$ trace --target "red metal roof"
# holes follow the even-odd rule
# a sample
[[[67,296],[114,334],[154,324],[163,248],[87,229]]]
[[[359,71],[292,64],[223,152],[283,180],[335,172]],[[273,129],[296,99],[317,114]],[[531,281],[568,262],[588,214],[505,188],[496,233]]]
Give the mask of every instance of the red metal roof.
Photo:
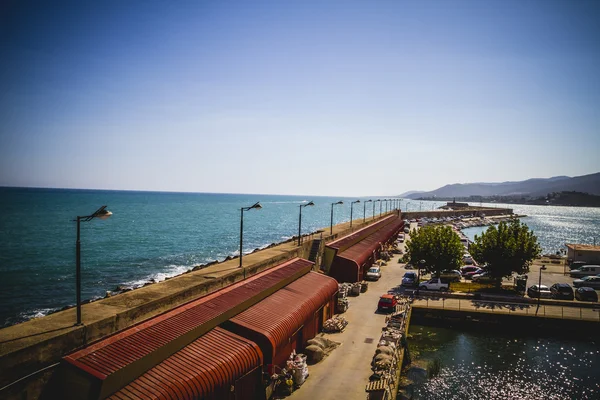
[[[399,219],[399,216],[395,215],[391,215],[378,221],[368,226],[358,230],[348,235],[327,244],[327,247],[338,249],[341,251],[345,250],[361,240],[371,235],[378,230],[390,223]]]
[[[151,369],[109,397],[109,399],[156,399],[205,398],[225,387],[228,392],[230,385],[234,384],[236,380],[263,363],[263,357],[258,345],[249,340],[221,328],[217,327]]]
[[[256,303],[287,284],[310,271],[313,263],[307,260],[297,258],[239,282],[133,327],[65,357],[64,360],[90,375],[101,381],[107,381],[107,387],[111,387],[128,378],[133,379],[139,375],[138,371],[145,371],[184,347],[219,324]]]
[[[283,288],[245,311],[230,319],[231,323],[237,324],[258,332],[267,338],[272,346],[272,355],[278,346],[284,343],[288,343],[288,339],[309,319],[313,316],[315,312],[330,300],[338,290],[338,285],[335,279],[316,272],[311,272]]]
[[[376,232],[367,237],[353,246],[342,252],[337,254],[336,256],[354,261],[359,268],[372,254],[378,247],[380,243],[385,243],[402,227],[403,221],[398,217],[394,217],[394,220]]]

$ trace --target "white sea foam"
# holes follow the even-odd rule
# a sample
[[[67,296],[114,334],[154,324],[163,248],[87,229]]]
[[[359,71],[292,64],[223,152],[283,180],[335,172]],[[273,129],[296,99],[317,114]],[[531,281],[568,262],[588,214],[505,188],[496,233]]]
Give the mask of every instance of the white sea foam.
[[[45,316],[53,312],[58,310],[58,308],[40,308],[42,309],[37,309],[30,311],[21,313],[20,316],[25,320],[29,320],[35,318],[40,318]]]
[[[157,272],[150,275],[144,278],[137,280],[126,282],[119,286],[126,288],[135,289],[144,286],[145,284],[152,283],[160,282],[172,277],[180,275],[190,270],[191,268],[190,266],[176,265],[169,265],[164,267],[166,270]]]

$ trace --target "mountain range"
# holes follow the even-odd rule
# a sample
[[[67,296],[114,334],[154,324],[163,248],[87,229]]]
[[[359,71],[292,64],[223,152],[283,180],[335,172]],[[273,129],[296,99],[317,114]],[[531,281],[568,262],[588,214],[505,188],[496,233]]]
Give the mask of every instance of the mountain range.
[[[412,199],[429,198],[465,198],[471,196],[516,196],[531,197],[544,196],[552,192],[571,191],[600,195],[600,172],[576,177],[560,176],[548,178],[535,178],[522,181],[512,182],[512,181],[496,183],[480,183],[450,184],[431,191],[412,191],[401,194],[400,197]]]

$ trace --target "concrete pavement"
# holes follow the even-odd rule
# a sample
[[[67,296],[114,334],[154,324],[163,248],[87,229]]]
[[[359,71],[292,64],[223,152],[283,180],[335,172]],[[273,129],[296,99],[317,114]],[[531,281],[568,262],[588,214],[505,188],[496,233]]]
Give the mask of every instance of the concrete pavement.
[[[309,366],[309,377],[300,389],[294,392],[290,397],[295,400],[336,399],[342,398],[350,400],[366,399],[365,387],[372,373],[370,364],[375,352],[382,329],[385,325],[386,314],[377,314],[377,304],[380,296],[392,290],[400,283],[405,270],[398,262],[399,255],[395,255],[387,265],[382,267],[382,278],[376,282],[370,282],[368,291],[359,296],[349,298],[350,305],[348,311],[342,315],[350,322],[343,333],[323,334],[327,338],[342,344],[319,363],[315,365]]]

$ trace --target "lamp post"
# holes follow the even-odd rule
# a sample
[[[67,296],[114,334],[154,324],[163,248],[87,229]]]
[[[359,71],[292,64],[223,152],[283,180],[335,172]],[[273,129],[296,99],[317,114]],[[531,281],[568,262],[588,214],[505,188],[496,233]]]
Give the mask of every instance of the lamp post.
[[[540,268],[539,274],[538,293],[538,299],[536,311],[536,316],[537,314],[540,306],[541,292],[541,277],[542,271],[547,269],[545,265],[542,265]]]
[[[303,205],[301,204],[299,207],[299,218],[298,237],[298,246],[302,245],[301,244],[301,226],[302,212],[302,208],[309,206],[314,206],[313,200],[308,203]]]
[[[249,207],[243,207],[239,210],[241,210],[240,235],[239,260],[239,267],[242,268],[243,246],[243,215],[244,211],[248,211],[252,209],[261,209],[262,207],[259,202],[256,202],[255,204]]]
[[[363,222],[367,221],[366,220],[366,203],[371,202],[373,201],[370,199],[368,200],[363,202],[364,205],[363,210]]]
[[[76,308],[77,316],[76,325],[82,325],[81,310],[81,263],[80,240],[80,222],[83,221],[85,222],[90,221],[95,218],[106,219],[112,215],[112,212],[106,210],[106,204],[92,214],[87,216],[77,216],[76,220],[77,224],[76,249]]]
[[[360,203],[360,200],[355,200],[357,201],[351,202],[351,210],[350,223],[350,227],[352,227],[353,213],[353,204],[358,203]]]
[[[330,229],[330,233],[332,236],[333,218],[333,209],[335,205],[339,205],[343,204],[343,201],[339,201],[335,203],[331,203],[331,214]]]
[[[383,200],[378,200],[380,203],[380,210],[379,214],[381,217],[382,212],[382,208]]]
[[[374,201],[373,204],[373,217],[372,217],[374,220],[375,207],[375,203],[378,202],[382,202],[380,201],[382,200],[378,199]]]

